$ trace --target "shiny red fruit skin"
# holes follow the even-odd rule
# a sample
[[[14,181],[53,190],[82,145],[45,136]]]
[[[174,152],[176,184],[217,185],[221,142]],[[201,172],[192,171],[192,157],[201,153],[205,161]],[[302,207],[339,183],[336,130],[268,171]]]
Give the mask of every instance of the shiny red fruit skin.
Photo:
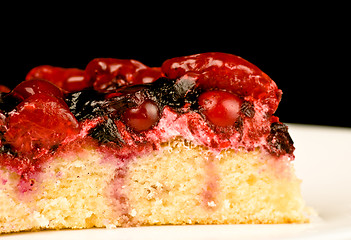
[[[0,93],[8,93],[12,90],[7,87],[8,86],[0,85],[0,86]]]
[[[88,81],[93,83],[94,89],[98,91],[107,91],[114,90],[119,87],[127,85],[134,84],[134,79],[133,74],[142,69],[146,69],[148,67],[138,61],[134,60],[121,59],[107,58],[96,58],[89,62],[85,70],[85,76]]]
[[[85,74],[83,70],[76,68],[66,68],[56,67],[47,65],[43,65],[34,68],[28,73],[25,79],[26,80],[39,79],[43,79],[49,81],[57,86],[70,92],[80,90],[84,88],[92,86],[92,82],[85,78]]]
[[[123,116],[123,121],[130,127],[136,131],[141,132],[139,131],[144,131],[149,129],[157,123],[159,119],[159,109],[157,105],[152,101],[151,100],[147,100],[137,107],[128,109],[125,112]]]
[[[242,101],[240,98],[235,95],[228,92],[217,90],[212,91],[208,91],[200,95],[198,100],[199,108],[200,112],[205,115],[208,120],[216,126],[225,127],[233,126],[238,118]]]
[[[161,70],[161,68],[155,67],[153,68],[141,69],[134,74],[134,80],[133,84],[144,84],[151,83],[163,76]]]
[[[4,134],[4,138],[8,144],[9,143],[14,150],[19,152],[24,155],[28,155],[35,154],[35,151],[40,148],[50,148],[57,144],[61,143],[66,137],[78,133],[79,129],[79,125],[73,114],[69,111],[68,107],[61,104],[61,103],[56,97],[42,93],[38,93],[27,98],[17,106],[16,111],[11,112],[10,116],[6,120],[8,131]]]
[[[62,88],[68,92],[72,92],[79,91],[85,88],[91,87],[93,83],[87,79],[85,78],[85,74],[84,70],[79,69],[75,68],[66,68],[68,69],[64,69],[63,77],[63,81]]]
[[[197,82],[201,88],[206,90],[217,89],[224,89],[234,93],[242,97],[252,97],[260,101],[264,104],[268,105],[269,109],[268,113],[273,114],[276,110],[281,99],[282,92],[277,87],[274,81],[269,78],[266,74],[253,64],[237,56],[230,54],[214,52],[208,52],[210,53],[205,53],[169,59],[162,64],[162,71],[165,76],[172,79],[178,78],[188,73],[194,73],[199,75]]]
[[[48,81],[39,79],[34,79],[32,80],[24,81],[19,84],[13,89],[12,94],[17,97],[23,100],[33,95],[42,93],[59,98],[63,98],[64,97],[62,92],[61,89],[52,83]]]

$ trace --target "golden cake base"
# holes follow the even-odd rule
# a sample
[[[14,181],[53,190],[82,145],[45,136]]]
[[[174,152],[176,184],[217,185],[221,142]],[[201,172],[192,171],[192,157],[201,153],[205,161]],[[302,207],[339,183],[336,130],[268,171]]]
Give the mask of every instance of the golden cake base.
[[[73,156],[71,152],[48,161],[30,193],[19,194],[18,189],[19,176],[2,168],[0,172],[1,179],[7,179],[6,183],[0,185],[0,229],[1,233],[45,229],[76,229],[98,227],[108,228],[147,225],[182,224],[233,224],[256,223],[304,223],[309,221],[304,212],[305,205],[300,192],[300,181],[295,175],[293,165],[289,159],[277,159],[263,151],[257,150],[249,152],[243,151],[226,150],[217,155],[203,147],[196,146],[182,139],[178,139],[163,144],[161,150],[126,163],[119,162],[111,155],[103,154],[90,147],[83,148]]]

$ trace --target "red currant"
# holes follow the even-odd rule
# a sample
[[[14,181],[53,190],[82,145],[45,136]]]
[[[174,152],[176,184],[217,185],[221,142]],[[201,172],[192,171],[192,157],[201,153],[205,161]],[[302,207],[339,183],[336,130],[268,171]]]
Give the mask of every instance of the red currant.
[[[240,106],[242,101],[240,98],[235,95],[228,92],[217,90],[208,91],[200,95],[198,100],[200,112],[206,116],[209,121],[217,126],[224,127],[232,126],[236,121],[239,115],[240,110]]]
[[[123,119],[126,124],[130,127],[136,131],[142,131],[150,129],[150,128],[156,124],[159,119],[159,110],[158,106],[154,102],[150,100],[147,100],[138,106],[134,108],[127,109],[124,114]]]

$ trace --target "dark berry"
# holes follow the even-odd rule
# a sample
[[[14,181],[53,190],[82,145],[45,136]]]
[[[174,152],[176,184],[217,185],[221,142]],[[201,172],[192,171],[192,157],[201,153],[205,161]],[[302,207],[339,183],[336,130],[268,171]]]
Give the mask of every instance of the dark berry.
[[[89,135],[100,142],[101,143],[107,143],[112,142],[116,143],[120,146],[124,142],[119,132],[118,131],[117,127],[114,122],[111,118],[107,118],[102,122],[100,123],[94,128],[89,131]]]
[[[16,107],[22,100],[17,97],[13,96],[12,94],[6,93],[0,93],[0,112],[3,112],[5,115],[12,111],[12,110],[16,108]]]
[[[179,108],[183,107],[187,103],[193,103],[196,101],[197,95],[196,96],[197,91],[195,90],[196,82],[195,78],[191,76],[184,76],[180,78],[175,80],[174,79],[162,78],[159,79],[150,85],[150,88],[149,88],[151,95],[155,97],[155,101],[159,102],[163,106],[167,105],[173,108]]]
[[[106,115],[106,109],[108,104],[104,97],[104,95],[92,89],[86,89],[84,90],[67,94],[65,100],[68,105],[70,110],[74,115],[78,121],[86,119],[92,119],[98,116]]]
[[[242,100],[235,95],[228,92],[217,90],[209,91],[202,93],[199,97],[199,111],[212,123],[217,126],[224,127],[233,126],[237,119],[239,115],[240,107]]]
[[[241,106],[240,110],[246,117],[253,118],[255,114],[254,105],[253,103],[248,101],[244,101]]]
[[[290,136],[288,132],[288,127],[284,124],[279,122],[275,122],[271,124],[271,128],[269,136],[267,138],[268,145],[269,147],[269,151],[273,154],[274,154],[278,156],[288,153],[286,154],[292,154],[294,151],[293,141]]]

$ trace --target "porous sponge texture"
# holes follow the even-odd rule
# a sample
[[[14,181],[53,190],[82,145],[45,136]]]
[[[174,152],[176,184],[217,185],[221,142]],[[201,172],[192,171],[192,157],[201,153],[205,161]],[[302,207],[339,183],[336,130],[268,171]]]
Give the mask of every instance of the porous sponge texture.
[[[130,210],[139,223],[147,225],[170,224],[226,224],[249,223],[302,223],[307,221],[304,211],[304,203],[300,191],[300,181],[295,175],[293,167],[289,159],[277,159],[258,150],[248,152],[244,151],[224,150],[217,156],[202,147],[193,145],[189,142],[180,140],[172,143],[164,148],[163,154],[151,155],[133,163],[129,167],[126,187],[129,194]]]
[[[79,228],[86,228],[95,226],[102,227],[107,225],[101,221],[108,215],[110,209],[106,202],[105,189],[110,180],[114,175],[114,169],[98,164],[102,156],[91,149],[83,149],[78,153],[70,153],[54,159],[48,162],[31,192],[24,193],[19,193],[17,185],[18,181],[14,179],[7,182],[1,192],[1,200],[11,204],[1,203],[2,208],[0,212],[0,222],[2,231],[8,232],[14,231],[44,229]]]
[[[217,155],[203,147],[194,145],[190,142],[182,139],[176,139],[162,145],[160,150],[124,163],[119,162],[114,156],[99,152],[94,148],[86,146],[77,152],[67,152],[49,161],[35,183],[32,191],[23,194],[18,192],[19,176],[3,168],[0,171],[2,182],[0,186],[0,232],[13,232],[26,230],[105,227],[174,224],[223,224],[246,223],[300,223],[309,221],[304,213],[304,202],[300,193],[300,180],[296,178],[291,163],[288,159],[277,159],[259,150],[249,152],[243,151],[226,150]]]

